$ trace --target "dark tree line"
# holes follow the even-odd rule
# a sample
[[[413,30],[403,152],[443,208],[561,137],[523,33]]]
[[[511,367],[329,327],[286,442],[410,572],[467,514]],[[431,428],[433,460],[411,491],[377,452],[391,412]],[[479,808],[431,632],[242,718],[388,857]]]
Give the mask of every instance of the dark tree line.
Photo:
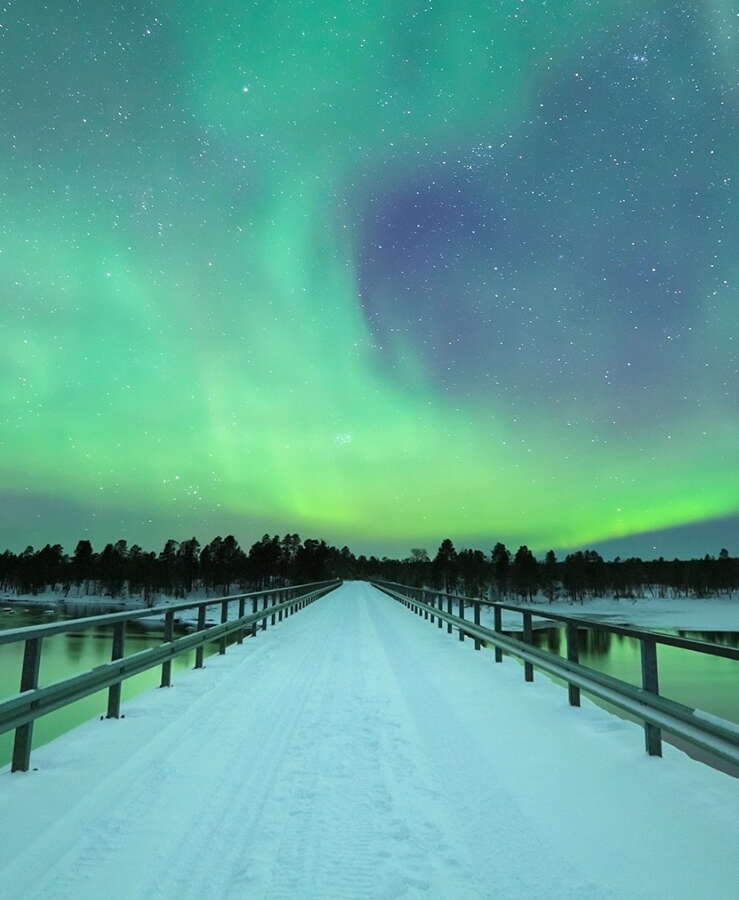
[[[376,578],[477,596],[489,595],[501,599],[554,600],[560,597],[581,603],[584,597],[610,595],[623,598],[642,596],[704,596],[731,592],[739,587],[739,561],[722,548],[718,556],[689,560],[644,560],[637,558],[605,560],[594,550],[577,551],[558,561],[551,549],[540,562],[525,544],[513,552],[498,542],[488,554],[476,548],[457,551],[449,538],[442,542],[433,560],[425,549],[415,548],[406,559],[355,556],[346,545],[339,549],[321,540],[299,538],[299,534],[265,535],[245,552],[233,536],[217,537],[202,547],[195,537],[181,542],[169,539],[158,554],[120,540],[96,553],[89,540],[80,540],[71,556],[57,543],[37,551],[29,546],[19,555],[7,550],[0,556],[0,589],[7,594],[36,594],[48,591],[69,595],[139,596],[149,603],[155,594],[184,597],[194,590],[223,594],[329,579]]]
[[[469,596],[479,596],[487,592],[500,599],[509,598],[531,600],[540,597],[551,602],[558,598],[582,602],[584,598],[611,595],[618,598],[632,598],[640,596],[705,596],[731,593],[739,587],[739,558],[731,558],[725,548],[715,557],[707,555],[700,559],[684,560],[644,560],[637,558],[606,560],[594,550],[577,551],[558,561],[553,550],[548,551],[540,562],[526,545],[521,545],[514,554],[501,543],[497,543],[487,558],[480,550],[455,551],[452,541],[443,541],[434,560],[424,559],[417,555],[395,565],[397,580],[419,585],[424,584]]]
[[[217,537],[202,548],[196,537],[185,541],[167,540],[161,552],[146,551],[136,544],[129,547],[125,540],[107,544],[101,552],[95,552],[89,540],[80,540],[71,556],[64,553],[60,544],[48,545],[38,551],[29,546],[19,555],[6,550],[0,557],[0,589],[6,593],[37,594],[48,590],[66,595],[141,596],[148,603],[155,594],[183,597],[197,589],[216,594],[255,590],[286,584],[326,580],[340,573],[340,577],[353,577],[353,556],[347,547],[338,550],[321,540],[302,539],[296,534],[288,534],[283,537],[266,535],[245,553],[233,536]]]

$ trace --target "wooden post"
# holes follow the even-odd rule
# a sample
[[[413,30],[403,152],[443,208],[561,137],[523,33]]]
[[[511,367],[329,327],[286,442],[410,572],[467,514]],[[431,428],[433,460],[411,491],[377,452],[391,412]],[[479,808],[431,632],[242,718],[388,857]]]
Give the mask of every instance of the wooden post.
[[[443,601],[441,596],[432,594],[432,598],[436,606],[437,605],[440,612],[443,611]],[[441,617],[437,615],[438,628],[441,629],[443,628],[443,621]]]
[[[113,630],[113,639],[112,646],[111,661],[115,661],[121,659],[124,654],[125,632],[125,621],[114,623]],[[107,718],[120,718],[121,681],[119,681],[109,686],[108,697]]]
[[[451,596],[447,596],[447,611],[449,615],[452,615],[452,600]],[[447,633],[452,635],[453,628],[452,624],[449,620],[447,623]],[[443,602],[443,598],[441,598],[442,604]]]
[[[238,613],[238,618],[243,618],[245,614],[245,598],[241,597],[239,600]],[[241,644],[244,640],[245,632],[242,627],[238,632],[237,642]]]
[[[645,691],[658,695],[659,693],[656,643],[653,638],[641,638],[641,653],[642,687]],[[661,739],[661,731],[659,727],[645,721],[644,725],[646,753],[653,756],[662,756]]]
[[[567,660],[578,664],[579,660],[578,630],[575,623],[568,623],[566,625]],[[568,683],[569,704],[576,707],[580,707],[580,689],[576,684]]]
[[[197,631],[199,632],[205,629],[206,608],[206,604],[199,604],[198,608]],[[200,644],[196,649],[196,653],[195,668],[203,668],[204,645]]]
[[[474,624],[478,626],[480,625],[480,604],[477,600],[474,603]],[[481,641],[475,636],[474,643],[474,649],[479,651],[481,648]]]
[[[253,596],[252,601],[252,614],[256,615],[258,611],[258,598]],[[257,633],[257,623],[255,620],[252,626],[252,637],[256,637]]]
[[[268,606],[268,598],[266,595],[263,599],[263,612],[267,610]],[[262,620],[262,630],[267,630],[267,616],[265,615]]]
[[[423,603],[425,599],[423,591],[419,589],[417,592],[418,596],[419,602]],[[424,609],[423,612],[425,621],[429,619],[429,614],[428,609]]]
[[[502,632],[502,612],[500,607],[496,605],[494,608],[494,631],[499,634]],[[496,663],[502,663],[502,649],[496,644],[494,654]]]
[[[38,686],[42,641],[41,637],[28,639],[25,641],[20,684],[20,692],[35,690]],[[29,771],[33,726],[34,722],[30,721],[18,727],[15,732],[11,768],[11,772],[20,771]]]
[[[461,619],[464,619],[464,601],[461,595],[458,599],[458,614]],[[459,629],[459,640],[464,642],[464,633],[461,626]]]
[[[523,641],[528,644],[533,644],[532,623],[532,614],[529,612],[523,612]],[[527,682],[532,682],[534,678],[533,664],[527,661],[524,662],[525,680]]]
[[[165,613],[164,638],[164,642],[172,642],[174,633],[174,612],[170,610]],[[171,686],[171,666],[172,664],[171,659],[163,662],[162,666],[160,687],[167,687]]]
[[[286,591],[281,590],[278,595],[280,605],[286,598]],[[280,609],[278,615],[278,620],[280,623],[283,619],[283,609]]]
[[[221,624],[225,624],[228,620],[228,607],[229,603],[226,599],[221,602],[221,616],[220,618]],[[225,635],[220,638],[219,645],[219,655],[224,655],[226,652],[226,645],[227,639]]]
[[[273,612],[272,612],[270,624],[274,626],[276,622],[276,613],[274,609],[277,603],[277,594],[272,594],[270,600],[271,598],[271,606],[273,607]]]
[[[433,601],[433,597],[429,598],[426,591],[424,589],[423,594],[424,603],[425,602],[433,607],[434,605]],[[435,616],[433,612],[430,612],[430,623],[433,624],[435,623]]]

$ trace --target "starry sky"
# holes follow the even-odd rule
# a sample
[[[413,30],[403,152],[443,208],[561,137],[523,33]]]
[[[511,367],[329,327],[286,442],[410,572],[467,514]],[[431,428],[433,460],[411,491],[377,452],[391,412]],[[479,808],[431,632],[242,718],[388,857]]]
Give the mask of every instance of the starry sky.
[[[0,546],[128,539],[154,548],[166,538],[234,533],[245,546],[268,530],[319,536],[361,552],[402,552],[452,537],[459,546],[597,547],[647,556],[739,552],[739,134],[739,17],[726,0],[706,2],[475,0],[146,2],[3,0],[0,20]]]

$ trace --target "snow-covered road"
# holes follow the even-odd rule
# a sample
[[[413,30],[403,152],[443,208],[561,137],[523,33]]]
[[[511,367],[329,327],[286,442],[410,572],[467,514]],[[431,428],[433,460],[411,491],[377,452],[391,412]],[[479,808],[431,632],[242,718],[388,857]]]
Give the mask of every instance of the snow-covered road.
[[[208,660],[206,670],[181,674],[172,688],[139,696],[124,708],[126,719],[89,723],[32,754],[33,773],[0,776],[0,897],[9,898],[228,900],[232,898],[468,898],[735,897],[739,876],[739,781],[694,762],[667,745],[663,761],[645,756],[640,729],[586,702],[580,710],[569,708],[565,691],[541,677],[526,685],[516,661],[495,665],[489,652],[475,652],[363,583],[350,583],[265,633]]]

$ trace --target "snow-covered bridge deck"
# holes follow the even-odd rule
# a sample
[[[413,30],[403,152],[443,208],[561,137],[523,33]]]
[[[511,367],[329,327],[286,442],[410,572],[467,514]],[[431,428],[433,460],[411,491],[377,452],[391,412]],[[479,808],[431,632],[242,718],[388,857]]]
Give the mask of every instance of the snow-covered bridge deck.
[[[180,675],[172,688],[142,695],[124,708],[125,719],[91,722],[34,753],[35,772],[0,775],[0,895],[10,898],[178,898],[313,897],[317,898],[486,897],[735,897],[739,876],[739,781],[694,762],[667,745],[663,761],[643,754],[637,725],[617,719],[586,702],[579,711],[568,706],[566,691],[542,678],[525,685],[516,661],[493,666],[491,652],[479,653],[420,624],[405,608],[365,584],[347,584],[275,628],[207,660],[206,669]]]

